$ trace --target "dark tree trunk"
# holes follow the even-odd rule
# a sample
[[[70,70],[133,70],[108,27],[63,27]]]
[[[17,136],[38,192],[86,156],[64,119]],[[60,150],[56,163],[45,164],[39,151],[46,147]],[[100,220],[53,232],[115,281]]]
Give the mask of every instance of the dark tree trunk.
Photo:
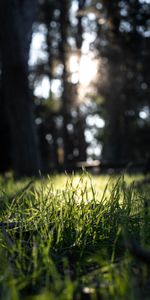
[[[78,145],[79,154],[78,159],[80,161],[86,161],[87,157],[86,151],[87,147],[86,141],[85,140],[85,136],[84,132],[85,128],[85,116],[81,114],[79,108],[77,108],[78,119],[77,124]],[[78,50],[78,55],[79,65],[81,60],[82,54],[82,50],[81,50],[83,42],[83,35],[84,31],[83,20],[83,16],[79,16],[77,17],[78,21],[77,28],[76,42],[76,46]],[[78,10],[84,10],[85,4],[86,4],[86,0],[78,0]],[[78,89],[79,87],[79,82],[78,84]]]
[[[19,176],[25,175],[29,176],[38,174],[39,168],[39,159],[33,109],[32,99],[29,88],[28,75],[28,64],[29,52],[32,30],[32,24],[34,19],[36,8],[36,0],[17,1],[1,0],[0,9],[1,46],[2,54],[2,76],[6,108],[10,125],[12,141],[12,148],[13,166],[15,174]]]
[[[60,51],[60,59],[62,63],[63,67],[62,82],[63,89],[62,98],[62,105],[63,125],[63,137],[64,157],[64,170],[68,170],[69,168],[69,162],[68,158],[69,152],[69,136],[67,128],[69,115],[70,111],[70,97],[68,87],[68,80],[67,59],[67,51],[68,45],[67,41],[68,29],[68,2],[69,1],[65,0],[61,2],[60,3],[60,27],[61,25],[60,32],[61,36]]]
[[[1,143],[0,152],[0,173],[4,173],[11,169],[12,165],[11,164],[12,162],[10,150],[11,141],[10,136],[10,130],[8,120],[5,109],[4,105],[4,101],[3,92],[1,84],[1,77],[0,80],[0,139]]]
[[[87,144],[85,140],[85,135],[84,133],[86,125],[85,120],[85,116],[82,116],[82,115],[79,110],[78,108],[77,110],[78,116],[78,120],[76,126],[77,134],[78,148],[79,152],[78,159],[79,162],[84,161],[88,160],[87,159],[87,155],[86,151],[87,147]]]

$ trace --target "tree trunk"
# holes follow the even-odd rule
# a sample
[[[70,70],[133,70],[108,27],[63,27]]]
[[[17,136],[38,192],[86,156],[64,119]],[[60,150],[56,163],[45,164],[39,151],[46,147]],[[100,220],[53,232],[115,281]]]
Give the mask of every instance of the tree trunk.
[[[63,137],[64,157],[64,165],[63,163],[64,170],[69,170],[69,162],[68,158],[69,152],[69,136],[67,128],[68,123],[68,119],[70,111],[70,97],[68,89],[68,77],[67,62],[67,58],[68,52],[67,54],[68,45],[67,41],[68,29],[68,8],[69,10],[68,4],[68,0],[65,0],[60,3],[60,27],[61,25],[60,32],[61,36],[60,49],[60,59],[62,63],[63,66],[62,83],[63,90],[62,95],[62,105],[63,125]]]
[[[28,73],[28,64],[29,52],[32,30],[32,24],[34,19],[36,7],[36,0],[17,1],[1,0],[0,8],[1,30],[2,69],[2,76],[6,108],[10,125],[12,141],[12,146],[13,166],[15,174],[19,176],[29,176],[38,174],[39,168],[40,167],[36,132],[34,119],[32,98],[29,90]]]

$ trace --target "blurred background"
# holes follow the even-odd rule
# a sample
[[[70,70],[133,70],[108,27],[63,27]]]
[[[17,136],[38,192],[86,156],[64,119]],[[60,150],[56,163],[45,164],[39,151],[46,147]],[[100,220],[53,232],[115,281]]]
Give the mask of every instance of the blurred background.
[[[26,175],[35,175],[39,169],[44,173],[79,170],[81,166],[97,167],[97,172],[112,170],[116,171],[126,168],[135,171],[149,172],[150,166],[150,31],[150,1],[138,0],[100,0],[64,0],[14,1],[2,0],[0,6],[1,27],[0,32],[0,137],[1,141],[0,154],[0,173],[12,170],[19,176]]]

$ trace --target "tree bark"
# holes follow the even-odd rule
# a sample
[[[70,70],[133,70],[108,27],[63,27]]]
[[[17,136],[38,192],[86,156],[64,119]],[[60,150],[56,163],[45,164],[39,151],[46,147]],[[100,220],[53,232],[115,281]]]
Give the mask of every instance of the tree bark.
[[[67,0],[63,0],[65,1],[60,2],[60,33],[61,37],[60,48],[60,59],[62,63],[63,66],[62,83],[63,90],[62,95],[62,106],[63,126],[63,139],[64,157],[64,161],[63,166],[64,170],[69,170],[69,161],[68,157],[69,153],[69,136],[67,127],[70,110],[70,97],[68,89],[68,73],[67,62],[67,58],[68,52],[67,54],[68,46],[67,38],[68,34],[68,9],[69,9]]]
[[[30,44],[32,33],[32,26],[34,19],[36,8],[37,0],[12,0],[14,1],[6,0],[1,0],[0,7],[0,20],[2,61],[2,76],[5,100],[5,104],[9,120],[12,140],[12,149],[13,165],[14,171],[17,176],[29,176],[38,174],[40,166],[37,139],[34,118],[32,98],[29,87],[28,76],[28,63]]]

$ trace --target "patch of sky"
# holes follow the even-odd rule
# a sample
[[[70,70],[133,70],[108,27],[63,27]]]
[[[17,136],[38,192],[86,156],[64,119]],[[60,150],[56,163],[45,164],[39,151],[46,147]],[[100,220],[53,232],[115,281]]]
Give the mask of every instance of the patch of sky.
[[[148,38],[150,37],[150,30],[145,30],[147,31],[144,31],[143,35]]]
[[[60,10],[59,9],[55,9],[54,11],[54,15],[57,19],[60,15]]]
[[[63,64],[60,63],[60,65],[59,63],[55,69],[55,76],[58,77],[56,76],[61,76],[63,72]]]
[[[52,135],[49,133],[45,135],[45,139],[47,140],[48,144],[51,144],[52,142]]]
[[[90,162],[90,159],[99,159],[102,151],[102,145],[95,140],[89,147],[88,146],[86,151],[87,153],[88,159]]]
[[[42,97],[46,99],[48,98],[50,90],[50,85],[48,76],[44,76],[40,82],[38,82],[38,83],[35,87],[34,91],[34,95],[37,97]]]
[[[67,126],[67,128],[68,132],[73,133],[74,129],[73,124],[69,123]]]
[[[148,119],[150,116],[150,110],[148,106],[144,106],[139,113],[139,117],[144,120]]]
[[[72,37],[68,37],[68,44],[73,48],[77,47],[76,46],[75,39]]]
[[[150,0],[139,0],[140,3],[145,3],[150,4]]]
[[[102,3],[98,3],[100,2],[96,3],[96,8],[99,10],[101,10],[103,6]]]
[[[38,84],[35,84],[34,93],[35,96],[40,98],[44,98],[46,99],[48,98],[50,93],[50,88],[51,90],[51,91],[58,99],[61,96],[62,92],[61,80],[59,79],[53,79],[51,82],[51,86],[50,83],[48,76],[44,76],[41,80],[36,83]]]
[[[33,33],[32,38],[31,46],[30,48],[29,61],[29,65],[32,66],[34,65],[40,60],[44,61],[47,60],[47,53],[43,50],[46,48],[46,44],[45,35],[43,31],[41,31]]]
[[[78,9],[78,2],[76,1],[72,1],[72,4],[70,10],[70,20],[72,24],[72,25],[76,26],[78,22],[77,18],[76,17],[76,13]]]
[[[94,32],[90,33],[92,32],[87,32],[83,33],[83,35],[84,40],[86,40],[89,42],[87,43],[91,43],[95,41],[96,37],[96,33]]]
[[[126,9],[124,8],[123,7],[120,11],[121,16],[125,17],[126,15],[127,17],[127,13],[128,14]]]
[[[42,119],[39,117],[35,119],[36,126],[37,125],[41,125],[42,123]]]
[[[145,37],[150,37],[150,30],[144,30],[146,29],[142,26],[138,26],[137,29],[139,33]]]
[[[95,126],[95,127],[99,129],[104,128],[105,125],[105,121],[97,114],[93,115],[91,115],[87,116],[86,121],[87,125],[91,127]]]
[[[121,21],[120,24],[120,31],[123,32],[130,32],[132,28],[131,29],[131,24],[129,22],[125,21]]]
[[[93,140],[93,135],[91,131],[92,130],[86,129],[84,133],[85,135],[85,139],[87,143],[91,143]]]
[[[62,89],[61,80],[59,79],[53,79],[51,82],[51,89],[52,93],[56,95],[56,97],[60,98],[58,97],[60,97],[62,93]]]
[[[90,44],[92,44],[95,40],[97,35],[95,25],[94,26],[95,22],[94,22],[93,27],[91,22],[89,27],[89,22],[87,18],[85,18],[84,17],[83,22],[84,20],[83,25],[86,29],[86,30],[83,34],[82,52],[84,54],[88,54],[88,53],[90,49]]]
[[[90,21],[94,21],[96,19],[96,15],[95,14],[91,12],[92,13],[88,13],[88,17]]]
[[[60,116],[56,118],[56,124],[58,129],[62,127],[63,123],[63,118],[64,117]]]

